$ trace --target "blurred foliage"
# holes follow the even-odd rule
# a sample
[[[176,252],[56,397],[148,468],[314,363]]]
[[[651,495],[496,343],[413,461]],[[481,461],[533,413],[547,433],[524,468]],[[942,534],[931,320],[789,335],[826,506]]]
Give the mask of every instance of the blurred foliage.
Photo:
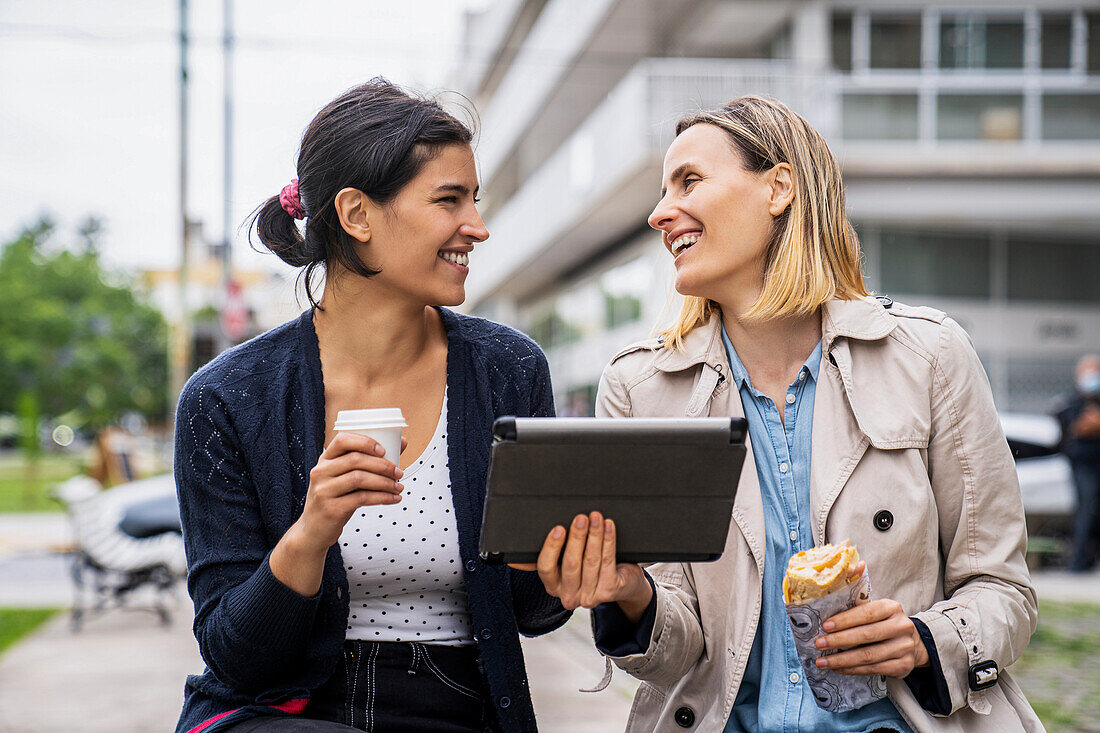
[[[59,609],[28,609],[0,608],[0,652],[2,652],[9,646],[44,623],[58,613]]]
[[[1010,671],[1050,733],[1065,731],[1100,731],[1100,639],[1100,606],[1090,603],[1065,603],[1040,601],[1038,627],[1028,646]],[[1097,582],[1092,577],[1082,582]]]
[[[0,311],[0,413],[16,413],[32,425],[40,418],[62,418],[73,427],[95,429],[116,421],[124,412],[135,411],[155,422],[165,418],[167,407],[167,327],[161,313],[140,301],[124,278],[103,268],[94,243],[101,226],[97,219],[89,218],[78,229],[78,244],[71,248],[46,246],[55,231],[51,221],[43,219],[0,247],[0,289],[5,301]]]
[[[11,512],[57,512],[64,508],[62,504],[51,496],[51,490],[64,481],[82,473],[85,468],[84,456],[67,451],[58,453],[47,453],[35,462],[34,474],[28,479],[26,469],[26,456],[22,454],[0,458],[0,514]]]

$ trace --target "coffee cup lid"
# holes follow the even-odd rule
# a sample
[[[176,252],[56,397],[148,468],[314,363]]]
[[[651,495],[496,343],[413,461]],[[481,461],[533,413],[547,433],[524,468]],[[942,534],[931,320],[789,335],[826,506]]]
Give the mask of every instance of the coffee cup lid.
[[[335,430],[347,430],[366,429],[384,427],[403,427],[407,426],[400,408],[378,408],[374,409],[339,410],[334,427]]]

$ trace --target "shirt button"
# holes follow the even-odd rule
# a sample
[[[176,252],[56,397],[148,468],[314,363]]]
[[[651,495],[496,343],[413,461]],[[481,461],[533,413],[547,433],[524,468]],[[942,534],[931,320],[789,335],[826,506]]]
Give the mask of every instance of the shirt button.
[[[779,469],[781,473],[785,474],[788,472],[789,468],[788,463],[784,462],[780,464]]]
[[[792,529],[789,534],[791,541],[797,541],[798,537],[798,533],[797,531]]]
[[[796,398],[794,394],[787,393],[785,400],[788,405],[792,404],[795,402]]]
[[[803,371],[799,373],[798,377],[798,381],[804,381],[806,376],[806,373],[807,372]]]
[[[798,684],[800,679],[798,673],[792,672],[789,677],[791,684]]]

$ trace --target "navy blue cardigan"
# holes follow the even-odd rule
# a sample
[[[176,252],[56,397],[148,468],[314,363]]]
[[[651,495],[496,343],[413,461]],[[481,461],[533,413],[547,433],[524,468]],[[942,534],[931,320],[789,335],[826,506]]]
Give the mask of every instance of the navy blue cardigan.
[[[342,652],[349,606],[347,575],[337,544],[328,550],[320,592],[312,598],[301,597],[273,577],[268,562],[269,552],[302,513],[310,472],[323,450],[325,409],[321,365],[311,310],[301,317],[220,355],[191,378],[180,397],[176,424],[175,469],[189,569],[188,586],[196,611],[194,630],[207,670],[188,679],[177,733],[198,730],[209,733],[254,715],[296,713],[307,707],[309,695],[332,675]],[[539,635],[561,626],[570,614],[546,592],[535,574],[483,564],[477,553],[493,420],[500,415],[551,416],[554,410],[548,366],[544,355],[530,339],[505,326],[440,309],[448,340],[448,450],[460,552],[477,646],[498,717],[506,732],[537,730],[518,635]]]

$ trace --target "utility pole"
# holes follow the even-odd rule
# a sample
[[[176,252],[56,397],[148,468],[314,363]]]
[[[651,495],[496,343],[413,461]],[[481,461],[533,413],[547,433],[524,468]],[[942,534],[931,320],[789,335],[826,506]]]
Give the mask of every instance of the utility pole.
[[[187,0],[179,0],[180,87],[179,112],[179,175],[180,256],[179,270],[177,279],[179,320],[172,333],[170,358],[171,370],[169,405],[177,405],[179,395],[190,373],[192,346],[192,327],[188,301],[189,246],[190,226],[188,207],[188,126],[189,106],[188,49],[189,41]],[[172,413],[173,422],[175,412],[173,408]]]
[[[222,261],[222,292],[221,327],[224,348],[228,348],[241,340],[248,334],[248,312],[240,284],[234,280],[232,269],[232,246],[234,229],[232,204],[233,186],[233,55],[234,46],[233,0],[223,0],[223,88],[224,94],[223,127],[223,241],[221,249]]]
[[[232,256],[231,245],[233,238],[232,189],[233,181],[233,50],[234,46],[233,25],[233,0],[223,0],[223,87],[224,97],[223,120],[223,175],[223,221],[222,276],[223,292],[227,293],[229,284],[232,278]]]

